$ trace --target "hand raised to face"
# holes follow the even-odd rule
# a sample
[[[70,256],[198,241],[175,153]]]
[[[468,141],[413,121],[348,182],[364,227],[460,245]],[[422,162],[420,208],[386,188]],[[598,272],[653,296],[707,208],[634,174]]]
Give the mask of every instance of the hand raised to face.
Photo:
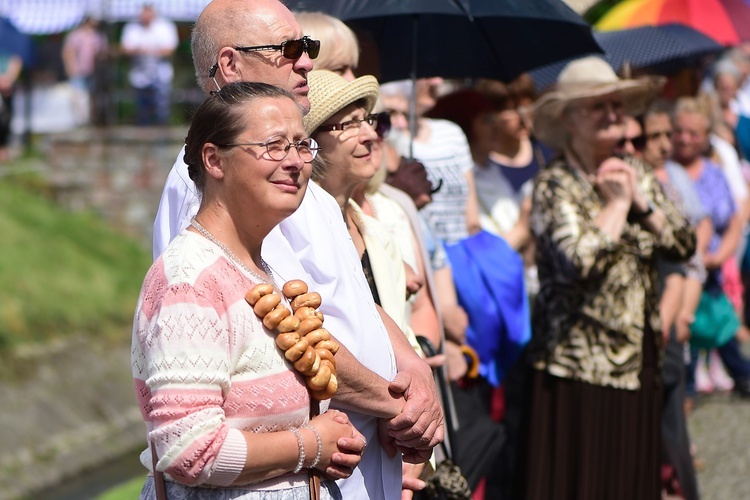
[[[595,175],[595,185],[598,191],[606,203],[620,202],[629,206],[632,203],[637,183],[637,178],[635,170],[628,164],[615,156],[604,161],[598,169]]]

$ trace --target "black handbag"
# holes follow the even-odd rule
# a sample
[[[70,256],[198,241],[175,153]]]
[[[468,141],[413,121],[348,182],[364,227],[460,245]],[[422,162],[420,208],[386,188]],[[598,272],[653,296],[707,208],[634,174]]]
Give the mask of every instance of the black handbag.
[[[472,494],[468,481],[461,471],[462,470],[449,459],[445,459],[437,465],[435,472],[426,480],[426,488],[414,497],[432,500],[471,500]]]
[[[489,412],[483,404],[478,391],[461,388],[456,384],[447,382],[443,366],[434,369],[435,378],[442,401],[445,417],[446,437],[441,447],[442,456],[433,475],[426,479],[427,487],[414,498],[436,500],[471,500],[472,491],[490,470],[500,453],[504,440],[504,432],[502,427],[491,419]],[[426,337],[416,336],[426,356],[431,357],[439,352]]]

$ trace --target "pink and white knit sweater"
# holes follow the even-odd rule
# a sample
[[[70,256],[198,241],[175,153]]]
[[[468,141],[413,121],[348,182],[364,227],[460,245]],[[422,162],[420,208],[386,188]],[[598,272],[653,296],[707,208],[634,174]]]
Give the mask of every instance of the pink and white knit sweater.
[[[261,453],[265,450],[248,450],[240,430],[255,432],[272,432],[300,426],[308,420],[310,401],[303,379],[296,373],[275,344],[274,335],[265,328],[244,299],[246,294],[258,281],[232,263],[217,246],[202,236],[184,230],[152,266],[144,280],[134,319],[131,359],[135,389],[150,441],[154,441],[159,458],[158,467],[179,483],[195,486],[228,486],[237,478],[244,466],[247,454]],[[251,489],[273,489],[305,485],[305,475],[289,475],[254,485]],[[151,452],[147,448],[141,455],[141,462],[151,469]]]

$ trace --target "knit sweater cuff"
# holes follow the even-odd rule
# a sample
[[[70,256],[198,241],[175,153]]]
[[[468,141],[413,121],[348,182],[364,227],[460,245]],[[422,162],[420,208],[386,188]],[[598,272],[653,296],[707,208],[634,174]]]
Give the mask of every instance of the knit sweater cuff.
[[[230,486],[238,477],[246,465],[247,447],[246,441],[242,433],[236,429],[230,429],[213,466],[213,471],[209,481],[212,485],[224,487]]]

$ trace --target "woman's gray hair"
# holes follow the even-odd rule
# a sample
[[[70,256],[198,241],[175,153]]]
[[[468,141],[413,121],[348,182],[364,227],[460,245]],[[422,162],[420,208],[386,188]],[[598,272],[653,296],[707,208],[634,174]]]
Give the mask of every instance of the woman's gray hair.
[[[328,168],[328,164],[324,158],[322,154],[318,154],[311,162],[312,169],[311,174],[311,179],[318,184],[325,179],[327,174]]]
[[[717,61],[714,66],[712,72],[714,82],[719,75],[728,75],[734,78],[737,83],[741,83],[742,75],[740,70],[734,61],[730,59],[726,58],[722,58]]]
[[[412,80],[400,80],[381,84],[380,87],[380,95],[383,97],[389,97],[400,96],[405,97],[410,100],[413,92]]]

